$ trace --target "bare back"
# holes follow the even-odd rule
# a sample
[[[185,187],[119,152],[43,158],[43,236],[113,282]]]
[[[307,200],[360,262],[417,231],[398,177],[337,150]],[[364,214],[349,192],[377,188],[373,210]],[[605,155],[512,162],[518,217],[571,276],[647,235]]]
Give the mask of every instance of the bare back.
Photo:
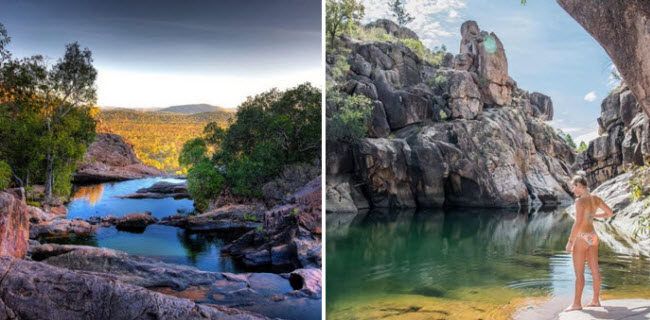
[[[578,199],[579,204],[582,206],[583,212],[583,218],[578,228],[580,233],[590,233],[594,231],[593,221],[602,200],[596,196],[591,195],[585,198]]]

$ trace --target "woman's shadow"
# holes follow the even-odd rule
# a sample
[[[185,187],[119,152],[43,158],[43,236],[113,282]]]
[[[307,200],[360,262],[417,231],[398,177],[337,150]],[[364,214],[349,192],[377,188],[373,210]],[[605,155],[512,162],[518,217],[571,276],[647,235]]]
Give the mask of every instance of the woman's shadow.
[[[642,306],[633,308],[630,308],[622,306],[606,306],[600,307],[593,309],[581,309],[582,312],[590,315],[594,319],[624,319],[628,320],[639,319],[650,319],[650,305],[646,306]]]

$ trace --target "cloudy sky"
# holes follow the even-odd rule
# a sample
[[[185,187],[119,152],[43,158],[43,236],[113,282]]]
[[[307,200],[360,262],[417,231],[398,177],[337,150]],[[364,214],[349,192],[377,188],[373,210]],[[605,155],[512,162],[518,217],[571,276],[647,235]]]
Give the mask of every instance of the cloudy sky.
[[[286,88],[307,81],[319,86],[323,83],[321,64],[321,4],[320,0],[186,1],[89,1],[75,0],[67,1],[27,0],[23,1],[2,1],[0,19],[13,39],[8,49],[17,57],[43,54],[54,62],[63,55],[65,44],[75,41],[91,49],[98,72],[98,105],[128,107],[161,107],[180,104],[207,103],[234,108],[249,95],[253,95],[273,87]]]
[[[550,124],[572,135],[574,139],[587,141],[597,137],[597,118],[600,113],[600,103],[613,87],[610,78],[611,61],[599,44],[553,0],[531,0],[523,7],[518,0],[405,0],[405,9],[416,18],[407,26],[419,34],[426,46],[433,47],[443,45],[452,53],[458,53],[460,40],[460,25],[467,20],[476,20],[482,30],[495,32],[504,45],[509,65],[509,74],[517,82],[519,87],[531,92],[537,91],[551,96],[554,104],[554,119]],[[365,22],[383,17],[389,17],[386,0],[362,0],[366,8]]]

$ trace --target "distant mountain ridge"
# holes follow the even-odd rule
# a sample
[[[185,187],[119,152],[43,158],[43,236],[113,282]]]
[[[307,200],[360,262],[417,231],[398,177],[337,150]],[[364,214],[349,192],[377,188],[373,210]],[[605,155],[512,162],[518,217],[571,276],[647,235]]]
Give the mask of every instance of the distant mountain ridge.
[[[115,107],[100,107],[101,111],[121,110],[125,110],[143,112],[148,112],[152,113],[157,112],[171,113],[186,114],[195,114],[207,112],[235,112],[236,110],[208,104],[188,104],[186,105],[181,105],[171,106],[163,108],[156,107],[152,108],[137,108]]]
[[[172,106],[158,110],[160,112],[171,112],[176,113],[191,114],[204,112],[219,111],[225,111],[229,112],[233,110],[217,106],[206,104],[189,104],[187,105],[182,105]]]

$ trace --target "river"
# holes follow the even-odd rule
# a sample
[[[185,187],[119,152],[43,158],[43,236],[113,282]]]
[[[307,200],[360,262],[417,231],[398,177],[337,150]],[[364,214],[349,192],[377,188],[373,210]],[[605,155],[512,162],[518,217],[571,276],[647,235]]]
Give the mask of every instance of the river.
[[[427,318],[464,319],[509,319],[513,311],[522,306],[553,297],[572,296],[574,276],[571,257],[564,249],[573,221],[563,210],[539,211],[527,213],[489,209],[446,209],[442,210],[376,210],[354,214],[327,214],[326,264],[327,280],[326,291],[328,319],[423,319]],[[603,276],[603,298],[628,295],[649,298],[650,292],[650,259],[646,257],[622,254],[602,243],[599,250],[601,271]],[[591,296],[591,276],[587,268],[585,296]]]
[[[114,227],[102,227],[89,236],[52,237],[39,239],[42,243],[79,244],[116,249],[130,254],[150,257],[166,262],[193,266],[205,271],[244,272],[231,258],[221,255],[220,249],[225,243],[239,235],[220,234],[208,232],[198,233],[190,233],[180,228],[155,224],[148,226],[142,234],[118,230]],[[73,193],[72,201],[66,205],[68,209],[68,219],[79,218],[86,219],[92,216],[105,216],[109,215],[122,216],[128,213],[150,211],[155,218],[161,218],[176,214],[190,214],[194,211],[193,200],[168,198],[158,199],[122,199],[116,197],[135,192],[141,188],[148,187],[159,181],[178,183],[185,180],[156,177],[117,182],[111,182],[89,185],[75,185]]]

